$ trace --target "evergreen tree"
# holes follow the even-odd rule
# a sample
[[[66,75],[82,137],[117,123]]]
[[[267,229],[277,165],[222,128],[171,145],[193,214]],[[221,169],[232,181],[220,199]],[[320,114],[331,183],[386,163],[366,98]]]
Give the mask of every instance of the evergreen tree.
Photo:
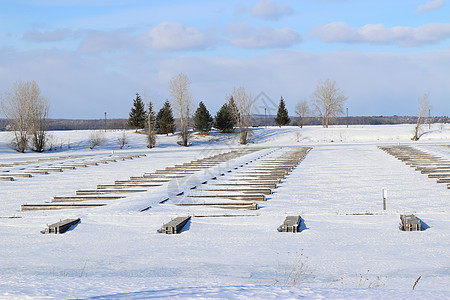
[[[235,119],[231,110],[228,104],[226,103],[225,103],[216,114],[215,119],[214,127],[222,132],[231,132],[236,123]]]
[[[147,114],[146,116],[145,106],[141,98],[138,93],[136,93],[136,97],[133,101],[133,106],[129,114],[128,126],[136,128],[136,130],[145,128],[146,124]]]
[[[290,119],[288,115],[288,111],[285,106],[285,103],[283,97],[281,97],[280,102],[278,109],[276,119],[275,117],[275,122],[281,129],[281,126],[287,125],[290,123]]]
[[[156,144],[156,137],[155,133],[156,127],[156,120],[155,113],[153,107],[153,103],[151,102],[149,102],[148,107],[148,118],[147,122],[148,132],[148,146],[149,148],[153,148]]]
[[[174,133],[175,129],[175,125],[174,120],[172,109],[169,101],[167,99],[166,101],[161,109],[158,113],[156,119],[157,125],[159,129],[162,134]]]
[[[201,133],[206,133],[210,131],[213,123],[213,119],[203,102],[200,102],[198,107],[193,117],[194,123],[194,130],[195,130]]]
[[[234,125],[238,123],[240,119],[240,115],[239,108],[237,107],[235,102],[233,96],[230,96],[230,98],[228,102],[228,108],[231,113],[231,114],[235,121]]]

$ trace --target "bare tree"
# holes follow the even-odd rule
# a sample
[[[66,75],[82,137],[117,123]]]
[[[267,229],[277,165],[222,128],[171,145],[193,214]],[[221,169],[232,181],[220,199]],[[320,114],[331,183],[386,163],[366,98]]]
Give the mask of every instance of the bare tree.
[[[123,136],[118,137],[118,142],[120,149],[123,149],[124,146],[128,144],[128,138],[126,134],[125,130],[123,130],[122,135]]]
[[[244,87],[234,87],[232,93],[229,97],[229,106],[232,112],[240,131],[240,144],[246,144],[249,137],[250,128],[251,124],[252,116],[252,106],[253,108],[252,96],[246,92]]]
[[[45,98],[39,96],[40,93],[39,88],[36,83],[36,85],[32,85],[33,96],[32,97],[33,100],[30,106],[31,112],[30,128],[30,132],[32,136],[32,140],[33,150],[39,152],[44,151],[48,138],[48,122],[49,104]]]
[[[33,150],[40,152],[44,150],[45,144],[47,140],[47,128],[49,105],[47,101],[41,96],[39,87],[35,81],[24,82],[19,81],[14,84],[12,91],[6,92],[1,102],[3,112],[10,123],[10,125],[14,132],[14,138],[13,143],[18,151],[23,153],[27,149],[31,134]]]
[[[90,149],[94,149],[97,146],[103,145],[106,141],[106,138],[104,132],[100,130],[96,130],[92,132],[89,137],[88,142],[90,146]]]
[[[152,103],[151,100],[148,104],[147,120],[148,134],[148,147],[151,148],[155,147],[156,143],[156,120],[153,101]]]
[[[320,81],[313,95],[311,100],[313,105],[319,116],[322,120],[322,124],[324,128],[328,128],[329,123],[330,119],[335,118],[343,113],[343,104],[347,99],[343,92],[337,87],[335,81],[331,82],[328,78],[325,82]]]
[[[303,100],[299,102],[296,105],[295,111],[299,118],[299,124],[301,128],[306,124],[306,118],[310,113],[310,109],[307,100]]]
[[[184,146],[188,146],[189,142],[189,131],[188,133],[189,125],[189,120],[190,116],[189,114],[191,102],[191,92],[189,87],[191,82],[188,76],[181,73],[171,79],[169,83],[169,90],[175,104],[175,107],[178,111],[180,120],[181,130],[180,134],[181,138],[181,144]]]
[[[431,107],[428,102],[429,93],[428,95],[427,93],[420,99],[419,100],[419,111],[417,119],[417,123],[414,131],[414,135],[412,138],[412,140],[416,141],[420,139],[422,133],[421,126],[421,122],[428,111]]]

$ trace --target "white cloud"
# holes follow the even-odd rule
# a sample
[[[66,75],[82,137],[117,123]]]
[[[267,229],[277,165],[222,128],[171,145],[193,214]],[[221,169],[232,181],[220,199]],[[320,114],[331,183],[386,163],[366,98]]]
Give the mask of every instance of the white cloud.
[[[259,18],[271,20],[278,20],[284,16],[289,15],[293,13],[293,9],[289,5],[280,3],[275,3],[274,0],[261,0],[254,5],[251,10],[252,15]]]
[[[0,69],[0,80],[2,86],[9,87],[17,80],[36,80],[40,86],[44,96],[51,101],[51,118],[100,118],[106,110],[109,116],[116,118],[126,118],[135,93],[144,91],[150,87],[163,97],[157,106],[161,105],[168,94],[167,85],[171,77],[181,72],[191,77],[194,102],[203,100],[213,115],[226,101],[225,95],[231,92],[233,86],[243,86],[256,96],[262,90],[277,103],[281,94],[286,101],[289,111],[293,113],[295,104],[301,99],[309,99],[319,80],[333,79],[349,98],[347,103],[353,115],[415,115],[417,111],[417,98],[429,91],[435,115],[446,115],[450,110],[448,76],[450,69],[450,50],[406,54],[396,53],[341,52],[315,53],[304,51],[283,50],[271,51],[264,55],[253,55],[248,58],[209,57],[190,55],[162,57],[144,52],[113,54],[101,57],[88,53],[81,55],[72,51],[49,50],[17,51],[13,49],[0,47],[1,64]]]
[[[445,0],[433,0],[435,1],[430,1],[426,3],[421,5],[416,9],[416,13],[422,13],[430,11],[435,10],[441,7],[445,4],[444,1]]]
[[[229,31],[232,36],[230,43],[232,45],[240,48],[251,49],[274,48],[287,48],[301,41],[301,37],[295,30],[288,28],[277,29],[261,26],[253,28],[250,24],[243,22],[240,23],[236,23],[229,26]]]
[[[134,49],[132,47],[140,47],[136,42],[136,38],[132,34],[132,30],[121,29],[123,30],[107,31],[84,31],[83,33],[85,36],[78,48],[79,51],[83,53],[107,52]]]
[[[362,27],[352,27],[345,23],[339,22],[335,22],[314,28],[310,33],[315,36],[318,36],[322,41],[330,43],[334,42],[347,43],[358,43],[381,44],[394,44],[405,47],[409,47],[436,43],[446,39],[450,38],[450,23],[443,23],[427,24],[416,28],[399,26],[388,28],[381,24],[368,24]]]
[[[194,50],[204,50],[214,45],[216,39],[213,33],[208,31],[192,27],[185,27],[183,24],[175,22],[163,22],[148,30],[142,37],[143,43],[152,49],[158,51],[171,51]]]
[[[26,31],[23,35],[23,39],[28,41],[37,42],[55,42],[62,41],[73,36],[73,32],[71,30],[65,29],[53,30],[45,31],[41,31],[34,29],[33,29]]]

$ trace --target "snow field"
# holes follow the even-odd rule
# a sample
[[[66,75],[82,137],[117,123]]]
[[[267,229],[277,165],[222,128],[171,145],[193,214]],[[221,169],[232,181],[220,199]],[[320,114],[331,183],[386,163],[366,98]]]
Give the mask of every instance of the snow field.
[[[85,132],[66,132],[81,146],[51,153],[19,155],[0,143],[0,161],[5,162],[49,156],[83,154],[103,156],[112,153],[146,153],[147,157],[33,177],[12,182],[0,182],[0,208],[1,264],[0,297],[127,299],[158,298],[256,298],[265,299],[305,297],[310,298],[444,298],[448,296],[450,276],[450,233],[449,210],[450,190],[377,148],[378,143],[407,143],[424,151],[450,159],[448,147],[441,146],[450,142],[450,132],[431,133],[428,140],[410,143],[409,126],[391,126],[325,130],[307,127],[300,131],[304,140],[296,141],[298,128],[272,128],[255,130],[252,147],[263,147],[267,149],[234,160],[222,166],[228,168],[273,150],[273,157],[297,146],[310,146],[314,148],[256,211],[180,207],[170,204],[156,205],[157,201],[185,185],[165,185],[119,200],[109,201],[106,207],[78,210],[19,212],[22,203],[43,203],[58,195],[73,195],[77,189],[92,189],[98,184],[105,184],[195,159],[240,148],[237,144],[230,145],[219,135],[202,139],[189,148],[174,147],[176,137],[159,137],[160,148],[145,149],[145,136],[130,134],[130,148],[119,152],[113,140],[120,133],[108,132],[110,143],[91,151],[82,146]],[[187,228],[179,235],[168,236],[155,232],[161,225],[178,215],[216,215],[221,214],[250,215],[246,217],[193,217]],[[48,223],[71,217],[81,217],[81,223],[64,235],[43,235],[38,232]],[[421,232],[403,232],[398,229],[399,215],[404,211],[415,214],[430,227]],[[286,215],[300,214],[304,220],[303,232],[297,234],[276,232]],[[303,262],[302,281],[297,287],[287,287],[274,281],[286,279],[284,268],[290,268],[298,261]],[[381,187],[388,188],[387,211],[382,210]],[[329,142],[342,132],[347,136],[346,140]],[[196,182],[210,176],[210,172],[196,174]],[[411,291],[414,281],[422,275],[415,291]],[[141,214],[138,210],[149,205],[153,207]],[[6,216],[22,217],[12,219]]]

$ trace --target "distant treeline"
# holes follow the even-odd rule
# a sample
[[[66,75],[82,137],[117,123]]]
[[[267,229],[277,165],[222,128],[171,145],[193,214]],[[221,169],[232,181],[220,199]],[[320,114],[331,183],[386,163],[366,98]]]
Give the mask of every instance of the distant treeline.
[[[336,125],[349,125],[378,125],[401,124],[415,124],[417,121],[417,117],[413,116],[352,116],[347,118],[343,117],[336,118],[331,124]],[[105,119],[85,120],[63,119],[49,119],[49,130],[88,130],[105,129]],[[118,130],[129,129],[129,126],[127,125],[128,119],[106,119],[106,130]],[[274,119],[275,116],[268,116],[266,117],[259,115],[253,117],[252,126],[276,126]],[[450,118],[447,116],[435,116],[430,119],[430,123],[450,123]],[[306,126],[311,125],[322,125],[320,117],[306,117]],[[2,131],[8,130],[8,120],[4,119],[0,119],[0,127]],[[295,126],[299,124],[297,117],[291,117],[291,125]],[[428,118],[424,122],[429,123]]]

